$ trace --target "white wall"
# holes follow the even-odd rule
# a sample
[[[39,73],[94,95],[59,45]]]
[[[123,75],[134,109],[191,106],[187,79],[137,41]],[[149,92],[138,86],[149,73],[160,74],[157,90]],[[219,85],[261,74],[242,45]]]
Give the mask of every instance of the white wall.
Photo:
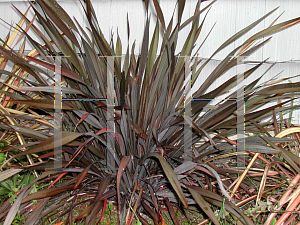
[[[282,13],[285,12],[276,23],[279,23],[293,18],[300,17],[300,0],[218,0],[212,7],[206,19],[206,21],[199,39],[199,46],[215,22],[217,22],[210,36],[200,51],[200,57],[208,58],[223,42],[237,32],[258,19],[276,7],[280,6],[280,8],[246,35],[225,49],[214,57],[214,61],[212,61],[201,75],[202,77],[212,71],[219,62],[223,58],[236,46],[240,44],[253,34],[267,27]],[[92,0],[99,22],[101,28],[108,40],[113,32],[115,38],[118,31],[121,38],[123,46],[123,51],[125,54],[127,43],[127,12],[129,17],[130,27],[130,45],[136,40],[136,53],[140,53],[140,46],[143,36],[143,30],[145,22],[145,10],[142,0]],[[274,35],[270,42],[254,54],[247,60],[255,60],[259,61],[270,57],[270,61],[275,61],[284,62],[275,66],[262,80],[267,80],[280,73],[280,77],[286,77],[300,74],[300,46],[299,42],[300,38],[300,24]],[[86,22],[78,0],[59,0],[60,3],[70,15],[75,16],[82,26],[86,26]],[[2,1],[0,3],[0,17],[11,24],[17,23],[19,19],[11,6],[11,0]],[[162,10],[165,15],[167,25],[174,11],[176,16],[175,0],[160,0]],[[184,21],[193,14],[197,0],[187,0],[182,21]],[[0,24],[0,38],[4,38],[7,34],[10,27],[1,21]],[[13,4],[24,13],[28,5],[26,2],[13,0]],[[156,21],[154,7],[150,6],[151,18],[151,30],[153,30]],[[179,40],[179,47],[183,45],[183,41],[187,33],[188,29],[184,29]],[[257,76],[260,76],[270,64],[266,64],[257,72]],[[231,70],[225,75],[228,77],[235,75],[236,70]],[[214,87],[218,86],[224,81],[224,77],[214,83]],[[206,1],[202,3],[202,8],[212,1]],[[200,78],[197,85],[204,79]],[[300,81],[297,78],[292,81]],[[299,120],[299,115],[295,118]]]
[[[278,10],[249,33],[220,53],[214,58],[221,59],[227,54],[229,50],[241,43],[253,33],[269,26],[272,21],[283,12],[285,13],[279,18],[278,23],[293,18],[300,17],[300,2],[297,0],[287,0],[283,1],[277,0],[218,0],[212,7],[207,17],[204,28],[199,40],[199,45],[216,21],[216,24],[210,36],[200,51],[200,55],[204,57],[209,57],[214,50],[219,46],[228,38],[243,28],[278,6],[281,6]],[[103,31],[108,39],[113,32],[115,37],[118,32],[123,42],[123,51],[126,52],[127,38],[127,31],[126,18],[128,12],[131,30],[130,44],[135,40],[137,44],[136,54],[139,52],[139,43],[141,43],[145,18],[145,10],[142,0],[92,0],[93,4]],[[261,60],[270,57],[270,61],[287,61],[300,59],[300,45],[298,44],[300,35],[300,24],[273,36],[272,41],[262,49],[251,57],[255,60]],[[11,2],[23,12],[25,12],[27,5],[26,1],[8,0],[2,0],[0,3],[0,18],[12,24],[18,22],[18,17],[11,6]],[[76,17],[83,26],[86,24],[81,6],[78,0],[60,0],[60,4],[64,7],[69,14]],[[168,25],[168,23],[175,9],[176,0],[160,0],[162,10],[166,16],[165,20]],[[193,14],[197,0],[187,0],[184,13],[184,20]],[[2,20],[0,23],[0,38],[4,38],[10,28]],[[154,7],[149,8],[152,12],[151,19],[153,30],[155,23]],[[202,2],[202,7],[206,6],[210,1]],[[187,29],[181,33],[185,34]],[[184,38],[181,38],[181,45]]]

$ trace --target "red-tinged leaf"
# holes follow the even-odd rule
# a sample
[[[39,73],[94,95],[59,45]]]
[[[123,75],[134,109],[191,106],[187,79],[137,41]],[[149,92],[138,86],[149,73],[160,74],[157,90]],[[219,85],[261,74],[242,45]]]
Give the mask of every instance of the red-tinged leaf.
[[[43,200],[37,203],[37,204],[34,208],[33,210],[28,217],[25,222],[24,225],[32,225],[36,223],[39,218],[40,214],[48,202],[49,200],[49,198],[47,198]]]
[[[155,60],[157,56],[157,52],[159,37],[159,25],[158,21],[157,21],[153,34],[152,40],[150,46],[148,56],[148,63],[147,68],[150,72],[152,70]],[[144,79],[148,79],[147,77]],[[146,81],[147,80],[143,81],[146,82]]]
[[[62,152],[57,153],[59,152],[52,152],[42,155],[36,158],[42,159],[47,158],[51,156],[54,156],[56,154],[60,154],[64,152],[65,151],[60,151]]]
[[[88,216],[92,210],[96,203],[94,203],[84,208],[84,210],[80,212],[80,214],[76,217],[75,221],[76,219],[76,221]]]
[[[11,49],[9,50],[4,47],[0,45],[0,52],[3,56],[2,57],[6,60],[8,60],[16,64],[23,70],[27,72],[31,75],[42,85],[46,85],[47,82],[46,82],[44,78],[37,73],[36,72],[29,63],[25,62],[27,61],[25,60],[18,55]],[[5,64],[3,68],[2,66],[1,69],[4,69]],[[38,69],[37,67],[36,69]]]
[[[101,181],[96,196],[92,202],[91,205],[87,206],[78,216],[75,220],[79,220],[90,215],[93,212],[95,207],[97,212],[97,209],[101,208],[102,203],[101,201],[103,197],[104,199],[102,200],[104,200],[115,195],[115,191],[114,193],[110,193],[113,195],[103,195],[104,192],[107,188],[111,181],[111,176],[107,176]],[[102,208],[105,210],[105,207]],[[89,220],[91,219],[90,217]]]
[[[127,105],[118,105],[120,106],[115,106],[114,109],[117,110],[123,110],[121,109],[128,110],[132,110],[130,109],[132,108]]]
[[[138,80],[139,84],[140,85],[142,81],[142,77],[144,73],[145,66],[147,62],[148,54],[149,36],[149,22],[150,24],[149,17],[146,22],[144,34],[142,45],[141,54],[141,56],[139,60],[139,76]]]
[[[114,131],[108,128],[104,128],[102,129],[95,134],[98,135],[108,132],[114,132]]]
[[[111,182],[112,178],[111,180],[111,176],[107,176],[100,182],[99,187],[97,193],[93,201],[94,202],[98,202],[105,196],[103,195],[105,190],[106,190],[108,186]]]
[[[100,151],[99,150],[99,149],[94,147],[94,146],[89,145],[88,148],[90,151],[98,157],[102,159],[106,159],[106,155],[105,157],[104,152]]]
[[[188,204],[186,200],[182,190],[179,182],[177,176],[174,171],[171,167],[161,155],[157,153],[151,153],[147,156],[150,157],[154,157],[158,159],[168,179],[175,191],[181,201],[186,209],[188,208]]]
[[[120,151],[122,155],[125,155],[125,148],[124,141],[123,137],[119,134],[115,133],[115,139],[117,142],[120,148]]]
[[[79,82],[83,84],[85,84],[85,83],[78,74],[73,71],[68,69],[64,67],[61,67],[61,72],[62,76],[64,76],[71,79]],[[55,71],[55,65],[51,64],[41,60],[30,56],[26,56],[27,59],[32,61],[46,68],[52,70],[50,71]]]
[[[129,156],[124,156],[121,161],[118,169],[117,176],[117,184],[116,182],[117,188],[118,205],[118,208],[120,212],[121,210],[121,201],[120,188],[120,184],[122,176],[129,162],[131,157]]]
[[[291,223],[293,219],[288,219],[292,213],[294,211],[299,212],[300,195],[298,194],[291,200],[286,210],[283,214],[278,220],[275,224],[276,225],[280,225],[284,223],[282,222],[286,222],[283,224],[290,224],[290,221]]]
[[[99,138],[96,136],[107,132],[113,132],[112,130],[105,128],[102,129],[98,132],[96,134],[92,133],[86,133],[86,135],[92,136],[79,146],[72,156],[70,160],[69,158],[68,164],[65,166],[69,166],[77,156],[78,156],[85,146],[95,138]]]
[[[19,55],[23,55],[25,50],[26,39],[24,39],[22,44],[18,53]],[[14,83],[14,85],[18,85],[19,81],[17,79]],[[22,76],[21,74],[22,77],[24,73],[22,72],[21,72]]]
[[[131,207],[132,212],[131,216],[129,220],[129,223],[127,224],[132,224],[132,220],[134,216],[134,214],[135,216],[137,212],[136,211],[139,204],[141,200],[143,192],[144,192],[144,187],[140,189],[139,194],[136,200],[135,199],[135,203],[134,205],[132,209]]]
[[[20,76],[5,70],[0,70],[1,75],[2,74],[6,74],[10,76],[10,77],[14,77],[18,79],[19,80],[25,81],[23,82],[27,84],[27,85],[31,85],[38,86],[38,84],[34,82],[28,81],[28,79],[23,79],[25,78],[21,77]],[[3,84],[8,85],[7,83],[3,83]],[[24,72],[20,73],[23,74],[24,74]]]
[[[23,191],[22,191],[14,202],[9,211],[7,215],[3,225],[8,225],[12,224],[13,221],[18,211],[26,192],[27,192],[28,188],[27,188]]]
[[[279,132],[279,129],[276,117],[275,109],[273,109],[273,122],[275,130],[275,134],[276,136]]]
[[[32,19],[25,29],[24,31],[26,32],[28,32],[28,31],[32,25],[35,20],[36,16],[35,14],[33,18],[34,19]],[[18,43],[24,36],[25,35],[24,32],[20,35],[20,36],[16,43]]]
[[[22,203],[24,203],[32,200],[41,199],[54,196],[59,194],[68,190],[72,190],[73,188],[73,186],[65,186],[61,187],[55,188],[41,190],[30,195],[29,195],[22,200]]]
[[[78,32],[78,31],[73,21],[72,20],[63,8],[58,4],[56,0],[44,0],[53,10],[54,12],[55,10],[56,14],[58,14],[61,19],[70,27],[76,31]]]
[[[158,17],[161,23],[163,30],[165,30],[165,23],[163,14],[160,6],[158,0],[153,0],[154,5],[157,13],[157,17]]]
[[[254,40],[260,39],[260,38],[271,35],[283,30],[296,24],[300,22],[300,17],[294,19],[292,19],[270,27],[263,30],[257,33],[248,39],[245,43],[250,42]]]
[[[92,10],[91,1],[90,0],[86,0],[86,9],[87,17],[89,21],[92,21]]]
[[[33,24],[32,23],[31,27],[33,31],[34,31],[36,35],[40,37],[44,42],[48,49],[52,50],[50,51],[56,54],[56,52],[52,46],[49,41],[41,31]],[[27,17],[23,14],[13,5],[14,8],[20,15],[22,17],[28,22],[26,23],[30,23],[30,21],[26,18]],[[31,37],[29,35],[23,32],[23,34],[27,36],[27,37]],[[33,54],[32,56],[34,56]]]
[[[18,88],[18,90],[23,91],[40,92],[44,92],[55,93],[55,91],[54,86],[40,86],[36,87],[22,87]],[[81,94],[83,93],[79,90],[71,88],[65,87],[61,87],[61,93],[66,94]]]
[[[34,99],[30,100],[7,100],[10,102],[21,104],[23,104],[31,106],[38,108],[54,109],[55,107],[55,101],[50,99],[41,99],[35,100],[37,99]],[[63,102],[61,108],[63,110],[75,110],[77,109],[76,106],[70,103],[67,103]]]
[[[184,8],[186,0],[179,0],[178,3],[178,24],[180,24]]]
[[[55,168],[57,167],[54,163],[53,161],[45,162],[47,161],[41,161],[43,162],[34,163],[30,165],[26,166],[23,166],[24,169],[37,170],[48,170],[50,168]],[[62,161],[62,166],[65,166],[68,162],[69,161]],[[58,169],[61,167],[56,168]]]
[[[171,204],[168,198],[164,198],[164,200],[168,209],[169,212],[174,224],[176,225],[180,225],[180,223],[178,219],[177,215],[176,215],[172,205]]]
[[[104,214],[107,203],[107,198],[106,200],[105,198],[103,207],[100,218],[99,219],[98,223],[100,223],[101,220]]]
[[[116,56],[120,56],[119,57],[116,57],[116,61],[118,62],[119,66],[120,69],[121,67],[121,60],[120,55],[121,57],[122,55],[122,44],[119,34],[117,36],[117,41],[115,51]]]
[[[75,127],[79,127],[77,126],[86,119],[90,114],[91,113],[88,113],[84,114],[80,120],[78,122]]]
[[[40,143],[40,141],[35,141],[37,142],[32,142],[24,144],[25,145],[14,146],[13,149],[23,150],[25,148],[36,145]]]
[[[72,32],[69,29],[56,12],[56,11],[51,8],[44,0],[37,0],[38,3],[52,20],[59,28],[70,40],[71,42],[75,44],[76,47],[80,48],[80,46],[76,38]]]
[[[74,16],[74,19],[81,32],[81,33],[85,38],[85,40],[90,44],[88,45],[93,45],[89,37],[86,32],[78,22],[76,18]]]
[[[20,29],[18,28],[22,27],[25,21],[25,19],[23,18],[21,18],[16,27],[15,27],[13,32],[12,33],[5,42],[5,44],[7,47],[11,47],[16,38],[20,31]],[[30,9],[30,6],[29,6],[26,11],[25,13],[25,17]]]
[[[195,14],[184,22],[179,28],[180,31],[182,29],[190,23],[194,21],[195,19],[199,17],[199,15],[205,11],[210,8],[210,6],[216,2],[218,0],[213,0],[213,1],[200,11],[195,12]]]
[[[90,164],[87,168],[86,168],[78,175],[77,180],[74,186],[74,190],[76,189],[85,177],[87,174],[91,166]]]
[[[142,202],[141,201],[142,205],[146,211],[150,214],[152,218],[155,222],[155,224],[158,223],[159,219],[159,215],[152,209],[151,209],[149,205],[143,201]]]
[[[82,133],[79,133],[64,131],[59,133],[58,133],[48,138],[36,146],[26,151],[20,153],[15,157],[19,157],[24,155],[36,153],[52,149],[53,149],[59,146],[55,143],[59,142],[63,145],[67,144],[73,141],[77,138],[83,135]]]
[[[105,208],[103,207],[104,203],[103,201],[102,201],[95,203],[93,208],[90,213],[87,217],[86,220],[86,224],[96,224],[97,215],[100,210]]]
[[[49,189],[58,181],[69,172],[64,172],[62,173],[49,185],[47,189]]]

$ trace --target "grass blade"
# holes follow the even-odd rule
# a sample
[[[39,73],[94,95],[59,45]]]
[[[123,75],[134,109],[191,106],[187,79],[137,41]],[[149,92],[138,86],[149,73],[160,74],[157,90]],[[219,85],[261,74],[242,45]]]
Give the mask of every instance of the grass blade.
[[[121,213],[121,201],[120,188],[120,184],[122,176],[129,162],[131,157],[129,156],[124,156],[121,161],[118,169],[117,178],[117,184],[116,182],[117,188],[118,204],[118,208]]]
[[[61,139],[62,146],[63,145],[67,144],[73,141],[77,138],[83,135],[82,133],[78,133],[65,131],[60,132],[62,133],[58,133],[48,138],[44,141],[42,142],[38,145],[33,148],[26,151],[20,153],[15,156],[18,157],[19,157],[24,155],[36,153],[52,149],[56,147],[57,147],[55,142],[53,141]]]
[[[157,16],[161,23],[162,29],[165,30],[165,23],[163,14],[160,6],[158,0],[153,0],[154,5],[157,13]]]

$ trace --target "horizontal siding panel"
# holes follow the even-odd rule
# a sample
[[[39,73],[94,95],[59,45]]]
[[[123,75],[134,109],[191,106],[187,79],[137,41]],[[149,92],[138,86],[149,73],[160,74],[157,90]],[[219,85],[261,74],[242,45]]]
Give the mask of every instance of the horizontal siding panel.
[[[229,51],[240,44],[256,32],[269,26],[276,17],[285,12],[277,21],[280,22],[300,16],[299,10],[300,2],[296,0],[283,1],[275,0],[257,0],[253,1],[243,0],[218,0],[212,7],[208,15],[202,32],[199,39],[198,46],[202,42],[215,22],[215,27],[200,51],[200,55],[207,58],[227,39],[271,10],[278,6],[281,6],[276,12],[243,37],[231,45],[215,56],[216,59],[223,59]],[[143,29],[145,22],[145,10],[142,0],[94,0],[93,3],[101,28],[107,39],[114,38],[119,34],[123,43],[123,52],[126,53],[127,39],[127,12],[129,17],[131,33],[129,44],[136,42],[136,53],[140,53],[140,46],[143,36]],[[298,43],[300,32],[300,26],[297,25],[289,29],[274,35],[269,44],[268,44],[251,56],[251,60],[261,60],[270,57],[270,61],[288,61],[292,59],[300,59],[300,46]],[[71,16],[76,18],[83,27],[87,25],[79,1],[67,0],[62,0],[61,4]],[[2,19],[12,24],[18,22],[18,18],[12,7],[10,1],[0,1],[0,14]],[[167,25],[173,14],[177,15],[174,0],[160,0],[161,4],[162,10],[165,15],[165,20]],[[187,0],[182,22],[193,14],[197,0]],[[1,21],[0,32],[2,40],[9,31],[9,26]],[[186,36],[188,32],[188,28],[182,32],[182,36],[179,37],[178,52],[183,45]],[[150,29],[153,30],[156,22],[154,7],[150,6],[151,18],[151,24]],[[23,1],[14,1],[13,3],[23,12],[25,12],[27,3]],[[209,1],[202,3],[202,9]]]

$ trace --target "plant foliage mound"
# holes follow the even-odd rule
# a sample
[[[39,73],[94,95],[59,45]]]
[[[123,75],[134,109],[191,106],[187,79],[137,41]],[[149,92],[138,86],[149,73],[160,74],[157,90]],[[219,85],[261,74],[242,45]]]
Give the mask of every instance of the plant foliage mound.
[[[253,75],[263,62],[256,64],[242,74],[235,74],[214,90],[209,91],[214,81],[239,64],[240,57],[247,57],[269,41],[263,38],[298,23],[299,18],[277,24],[273,23],[265,29],[244,40],[243,44],[233,49],[210,74],[203,74],[203,70],[216,54],[244,35],[276,10],[271,11],[228,39],[216,50],[208,60],[203,60],[196,55],[207,38],[199,38],[206,16],[200,20],[200,15],[207,13],[214,1],[202,8],[199,0],[193,14],[187,21],[181,21],[186,0],[177,0],[177,15],[166,22],[158,1],[144,1],[147,14],[142,43],[135,43],[131,46],[123,46],[119,35],[115,40],[107,40],[102,32],[90,0],[82,2],[89,28],[82,27],[76,20],[71,18],[55,0],[35,0],[24,14],[15,8],[21,19],[0,46],[1,100],[0,109],[2,146],[1,151],[3,160],[0,175],[2,200],[0,212],[0,220],[6,225],[14,223],[25,224],[93,224],[100,223],[107,206],[117,211],[119,224],[166,224],[167,217],[177,225],[181,223],[178,211],[184,216],[190,209],[202,216],[190,223],[239,224],[275,223],[297,220],[300,198],[299,189],[294,186],[299,182],[300,162],[298,155],[300,129],[291,123],[292,111],[299,106],[293,103],[299,92],[300,83],[288,83],[283,80],[261,83],[262,74],[256,75],[252,82],[236,90],[238,82]],[[240,92],[243,96],[242,102],[245,106],[242,118],[245,136],[241,139],[237,138],[237,122],[240,114],[237,108]],[[150,34],[150,3],[158,18],[154,31]],[[178,36],[189,27],[182,50],[177,47]],[[228,93],[226,97],[213,106],[209,102]],[[135,55],[135,44],[142,47],[139,55]],[[195,81],[200,78],[203,83],[195,89]],[[21,42],[20,49],[11,48],[17,42]],[[134,34],[128,23],[128,36]],[[28,11],[34,11],[34,17],[30,18]],[[61,74],[61,80],[57,80],[56,74]],[[28,54],[24,51],[29,48],[33,48]],[[122,49],[126,49],[126,54],[122,56]],[[191,88],[197,90],[192,94]]]

